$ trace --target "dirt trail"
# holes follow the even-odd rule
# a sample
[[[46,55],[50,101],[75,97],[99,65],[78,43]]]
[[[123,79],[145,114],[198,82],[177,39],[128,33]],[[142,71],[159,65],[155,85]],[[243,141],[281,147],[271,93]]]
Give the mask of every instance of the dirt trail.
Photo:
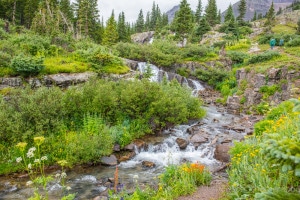
[[[213,180],[210,185],[211,186],[200,186],[195,193],[189,196],[183,196],[178,198],[177,200],[217,200],[223,198],[226,193],[227,184],[227,180],[225,179],[221,179],[217,180]]]

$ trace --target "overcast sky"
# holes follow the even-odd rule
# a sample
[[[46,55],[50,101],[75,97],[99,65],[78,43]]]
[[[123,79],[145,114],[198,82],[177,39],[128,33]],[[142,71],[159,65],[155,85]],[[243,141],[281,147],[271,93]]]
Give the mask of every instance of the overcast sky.
[[[142,9],[144,14],[144,18],[146,15],[147,11],[151,11],[153,0],[98,0],[98,5],[101,18],[103,15],[105,23],[110,16],[113,9],[117,20],[117,18],[120,12],[124,11],[126,20],[131,22],[136,21],[140,9]],[[155,0],[155,3],[159,5],[159,7],[162,12],[166,12],[176,5],[179,5],[181,0]],[[217,1],[218,9],[222,9],[220,10],[223,11],[227,8],[230,3],[234,3],[238,1],[239,0],[215,0]],[[192,10],[196,10],[198,0],[188,0],[188,2],[191,6]],[[207,0],[202,0],[202,4],[205,6],[207,4]]]

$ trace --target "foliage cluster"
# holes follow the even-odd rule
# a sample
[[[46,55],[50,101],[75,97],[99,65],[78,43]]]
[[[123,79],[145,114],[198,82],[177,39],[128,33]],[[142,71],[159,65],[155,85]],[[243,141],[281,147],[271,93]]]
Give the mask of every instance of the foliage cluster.
[[[190,91],[180,86],[177,81],[160,85],[156,83],[152,83],[146,80],[130,82],[109,82],[93,80],[83,85],[67,89],[66,91],[62,91],[57,87],[49,88],[42,87],[34,91],[29,88],[12,90],[9,95],[9,101],[6,101],[1,98],[0,103],[1,112],[0,113],[0,138],[1,144],[6,150],[1,153],[0,174],[4,173],[4,170],[14,170],[14,165],[8,161],[15,153],[15,149],[11,146],[21,140],[31,144],[33,136],[42,135],[46,138],[45,145],[42,150],[44,154],[49,155],[49,162],[54,162],[60,159],[69,159],[71,164],[76,163],[96,162],[101,156],[110,154],[114,143],[118,143],[123,147],[135,139],[153,131],[160,131],[165,128],[185,122],[189,119],[204,117],[205,111],[200,108],[201,102],[190,95]]]
[[[163,199],[170,200],[175,199],[181,196],[187,195],[192,193],[196,190],[197,186],[203,185],[207,185],[211,182],[212,177],[209,171],[204,167],[206,166],[196,163],[185,163],[180,166],[176,166],[172,165],[167,167],[165,170],[159,177],[158,189],[148,188],[142,190],[138,186],[132,195],[121,196],[121,199],[131,200],[139,199],[140,200],[148,200]],[[118,195],[117,197],[111,199],[120,199]]]
[[[300,99],[294,99],[283,103],[278,107],[273,109],[267,114],[266,119],[260,122],[255,125],[255,135],[242,142],[235,143],[235,145],[230,151],[232,160],[231,167],[228,172],[229,174],[230,196],[235,199],[239,198],[272,199],[271,197],[278,197],[284,194],[284,198],[295,197],[295,199],[299,198],[299,189],[300,173],[299,164],[300,160],[299,153],[300,152],[299,145],[300,130],[299,111],[297,107],[300,103]]]
[[[268,61],[278,57],[280,57],[280,53],[276,51],[266,51],[266,52],[259,54],[253,56],[249,58],[248,63],[252,64]]]
[[[199,45],[191,44],[183,48],[179,48],[174,41],[159,40],[155,40],[152,45],[144,45],[125,43],[117,43],[114,47],[120,57],[124,57],[129,59],[149,62],[158,65],[156,66],[169,67],[176,63],[179,63],[185,60],[196,61],[200,61],[208,59],[213,59],[217,57],[214,50]]]

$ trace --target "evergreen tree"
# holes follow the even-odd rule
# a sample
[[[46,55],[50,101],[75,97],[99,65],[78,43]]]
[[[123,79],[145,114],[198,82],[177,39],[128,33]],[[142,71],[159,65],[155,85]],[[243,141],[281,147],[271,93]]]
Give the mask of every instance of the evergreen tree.
[[[25,0],[24,15],[24,25],[28,28],[30,28],[31,25],[34,17],[35,17],[35,14],[38,10],[39,0]]]
[[[187,0],[182,0],[180,4],[180,7],[178,11],[177,11],[173,22],[173,26],[175,30],[176,34],[179,38],[183,40],[190,31],[192,30],[193,26],[193,15],[190,6],[187,2]]]
[[[217,20],[217,24],[221,24],[221,12],[220,8],[218,13]]]
[[[235,19],[233,11],[232,5],[230,4],[225,15],[224,20],[225,24],[227,22],[234,21]]]
[[[156,19],[155,30],[160,30],[162,27],[162,17],[161,12],[157,4],[156,8],[156,12],[155,10],[156,14]]]
[[[252,21],[256,21],[258,19],[257,14],[257,12],[255,11],[253,16]]]
[[[125,19],[125,15],[124,12],[122,12],[119,14],[117,27],[118,33],[119,38],[118,41],[127,42],[129,40],[128,37],[128,31],[126,25]]]
[[[149,31],[150,29],[150,12],[147,12],[146,18],[144,26],[145,31]]]
[[[213,26],[217,24],[217,19],[218,11],[216,3],[216,0],[208,0],[208,3],[206,7],[205,12],[206,14],[205,15],[207,20],[211,27],[212,26]]]
[[[283,12],[281,7],[280,6],[278,12],[277,10],[277,15],[279,15]]]
[[[246,1],[247,0],[240,0],[239,7],[238,5],[239,17],[238,15],[237,20],[239,24],[243,24],[245,15],[246,13],[247,8]]]
[[[59,6],[60,10],[64,15],[67,19],[73,21],[74,19],[74,15],[73,10],[70,3],[70,0],[61,0]]]
[[[266,26],[270,26],[274,25],[275,21],[275,13],[274,4],[272,0],[272,3],[266,15],[267,20],[266,20],[265,24]]]
[[[163,13],[162,18],[162,23],[161,21],[162,27],[163,27],[167,26],[169,22],[168,17],[169,16],[165,13]]]
[[[196,28],[196,34],[195,34],[198,38],[197,37],[198,41],[202,39],[203,35],[207,33],[207,32],[211,30],[211,28],[207,20],[206,21],[206,17],[202,17],[199,24]]]
[[[200,21],[202,14],[203,9],[202,5],[202,1],[200,0],[198,0],[198,3],[195,14],[195,22],[199,24],[200,22]]]
[[[152,9],[150,16],[150,23],[149,30],[155,30],[157,15],[156,10],[156,6],[155,2],[153,2]]]
[[[97,32],[97,20],[99,16],[98,14],[97,5],[97,0],[76,0],[75,7],[76,15],[77,19],[76,23],[77,27],[77,35],[79,38],[83,35],[92,37],[93,38]]]
[[[263,17],[262,13],[259,13],[257,17],[257,20],[264,18]]]
[[[139,13],[138,18],[136,22],[136,32],[137,32],[139,33],[144,31],[144,17],[142,9],[141,9]]]
[[[110,46],[116,43],[117,43],[119,37],[118,35],[117,28],[117,24],[115,20],[114,13],[114,11],[113,10],[111,16],[108,20],[106,24],[105,31],[104,29],[103,37],[102,41],[104,45],[106,45]]]

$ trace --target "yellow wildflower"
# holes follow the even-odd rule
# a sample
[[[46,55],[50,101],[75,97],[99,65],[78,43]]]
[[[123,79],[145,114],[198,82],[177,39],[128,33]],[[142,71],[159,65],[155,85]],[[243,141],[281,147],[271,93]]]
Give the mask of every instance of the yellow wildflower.
[[[34,137],[34,143],[39,146],[40,145],[44,142],[45,138],[42,136],[38,136],[40,137]]]
[[[15,146],[18,148],[22,151],[24,151],[26,146],[27,146],[27,143],[25,142],[20,142]]]

